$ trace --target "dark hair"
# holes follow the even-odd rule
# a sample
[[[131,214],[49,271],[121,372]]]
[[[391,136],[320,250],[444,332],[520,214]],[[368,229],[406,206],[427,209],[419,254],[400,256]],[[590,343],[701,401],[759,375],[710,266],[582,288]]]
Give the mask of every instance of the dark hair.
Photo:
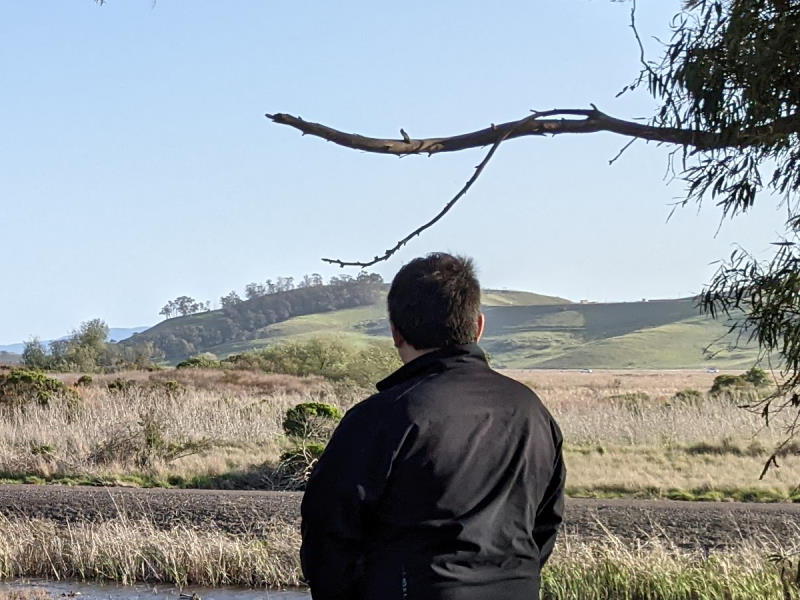
[[[416,349],[438,348],[452,345],[474,343],[477,339],[477,320],[480,309],[480,287],[472,260],[468,258],[441,253],[431,253],[424,257],[417,258],[402,267],[393,279],[388,295],[388,309],[390,321],[407,342]]]

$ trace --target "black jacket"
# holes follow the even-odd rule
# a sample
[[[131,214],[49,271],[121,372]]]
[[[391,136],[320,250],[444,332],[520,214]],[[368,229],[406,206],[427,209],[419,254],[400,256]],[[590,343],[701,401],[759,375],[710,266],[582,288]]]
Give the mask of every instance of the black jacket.
[[[339,424],[310,478],[302,503],[302,566],[315,600],[509,600],[538,598],[539,572],[552,551],[563,510],[564,469],[559,428],[538,397],[525,386],[492,370],[478,345],[448,347],[414,359],[377,385],[379,392],[353,407]]]

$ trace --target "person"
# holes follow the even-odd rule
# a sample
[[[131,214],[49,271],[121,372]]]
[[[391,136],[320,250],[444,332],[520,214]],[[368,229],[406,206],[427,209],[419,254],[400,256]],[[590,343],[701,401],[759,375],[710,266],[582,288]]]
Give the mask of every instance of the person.
[[[409,262],[396,274],[388,294],[388,310],[392,336],[404,365],[377,385],[378,393],[355,405],[345,414],[310,476],[301,505],[302,529],[301,564],[314,600],[530,600],[538,597],[540,570],[551,554],[563,515],[565,472],[560,429],[535,393],[522,384],[491,369],[478,343],[484,330],[484,317],[480,311],[480,289],[471,259],[436,252]]]

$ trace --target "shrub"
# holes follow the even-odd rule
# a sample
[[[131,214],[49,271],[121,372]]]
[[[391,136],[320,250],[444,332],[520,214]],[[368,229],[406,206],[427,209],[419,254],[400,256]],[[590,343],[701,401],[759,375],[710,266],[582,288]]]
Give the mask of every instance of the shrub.
[[[322,440],[327,438],[335,425],[342,417],[342,411],[334,405],[320,402],[301,403],[287,411],[282,425],[285,433],[289,436],[307,439]]]
[[[214,369],[222,368],[222,363],[213,353],[203,353],[189,358],[175,365],[177,369],[191,368]]]
[[[111,381],[106,384],[107,390],[112,393],[123,393],[129,391],[135,387],[136,383],[134,380],[130,379],[115,378],[115,379]]]
[[[318,375],[333,381],[347,381],[363,386],[370,385],[383,378],[399,367],[401,363],[396,353],[389,344],[375,343],[366,348],[359,350],[338,340],[327,338],[316,338],[307,341],[284,343],[258,350],[231,356],[222,361],[222,365],[237,369],[256,369],[271,373],[301,376]]]
[[[760,368],[754,366],[743,374],[740,378],[756,387],[762,387],[770,384],[770,378],[766,371]]]
[[[79,397],[75,391],[65,385],[59,380],[49,377],[40,371],[22,368],[18,368],[5,372],[0,372],[0,405],[21,407],[32,401],[42,406],[46,406],[53,400],[57,398],[63,398],[77,403]]]
[[[724,374],[716,377],[709,392],[713,395],[718,395],[724,393],[731,395],[744,393],[751,394],[766,386],[770,383],[769,375],[762,369],[754,366],[743,374],[737,376]]]
[[[322,443],[309,443],[292,448],[281,455],[279,464],[272,475],[271,480],[272,487],[283,490],[300,490],[304,489],[313,469],[323,452],[325,447]]]
[[[671,402],[692,405],[697,405],[701,403],[703,399],[703,393],[695,389],[685,389],[677,392],[671,397]]]
[[[164,380],[162,381],[151,381],[146,384],[146,389],[151,392],[165,395],[169,397],[174,397],[178,396],[186,391],[186,386],[178,381],[172,380]]]
[[[640,391],[618,394],[610,396],[609,399],[612,403],[634,414],[641,415],[645,407],[650,402],[650,397],[647,393]]]
[[[79,377],[75,384],[76,387],[86,387],[92,384],[93,380],[91,375],[84,374]]]
[[[719,395],[723,393],[729,393],[753,391],[754,387],[753,384],[745,380],[743,376],[738,376],[723,374],[716,377],[715,378],[709,392],[711,395]]]
[[[142,413],[137,424],[122,427],[107,439],[94,447],[88,458],[91,463],[98,465],[106,465],[116,463],[126,465],[132,464],[141,469],[150,470],[157,464],[167,464],[188,456],[204,453],[225,445],[208,437],[192,439],[170,435],[166,421],[151,409]]]

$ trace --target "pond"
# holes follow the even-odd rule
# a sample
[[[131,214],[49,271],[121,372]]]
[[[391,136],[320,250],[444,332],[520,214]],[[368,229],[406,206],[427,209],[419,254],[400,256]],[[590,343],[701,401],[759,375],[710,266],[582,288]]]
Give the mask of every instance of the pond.
[[[310,600],[310,594],[304,590],[272,590],[260,589],[188,587],[182,590],[170,585],[138,584],[131,586],[124,586],[112,584],[41,580],[37,579],[0,582],[0,592],[34,588],[48,592],[56,598],[73,598],[81,600],[180,600],[182,593],[185,600]]]

